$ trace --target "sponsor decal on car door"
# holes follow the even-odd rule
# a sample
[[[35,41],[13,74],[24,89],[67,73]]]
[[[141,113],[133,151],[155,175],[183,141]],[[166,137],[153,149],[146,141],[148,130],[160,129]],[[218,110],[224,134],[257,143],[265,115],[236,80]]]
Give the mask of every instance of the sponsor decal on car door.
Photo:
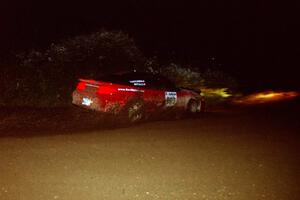
[[[177,92],[166,91],[165,94],[165,105],[166,107],[170,107],[175,105],[177,101]]]

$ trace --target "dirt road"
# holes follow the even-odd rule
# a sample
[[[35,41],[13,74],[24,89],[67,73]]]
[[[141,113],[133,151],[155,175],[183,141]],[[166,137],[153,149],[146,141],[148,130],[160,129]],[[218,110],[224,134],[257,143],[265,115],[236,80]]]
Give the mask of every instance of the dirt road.
[[[52,129],[42,131],[38,129],[34,133],[26,135],[32,130],[28,130],[23,133],[5,135],[2,128],[3,137],[0,137],[0,200],[50,200],[54,199],[73,200],[97,200],[148,199],[181,200],[185,199],[222,200],[257,200],[261,199],[272,200],[295,200],[300,199],[300,163],[299,120],[296,115],[292,114],[293,109],[272,111],[259,108],[253,111],[238,109],[234,112],[211,113],[201,117],[179,120],[157,121],[145,123],[131,127],[115,128],[82,129],[75,131],[66,129],[59,133]]]

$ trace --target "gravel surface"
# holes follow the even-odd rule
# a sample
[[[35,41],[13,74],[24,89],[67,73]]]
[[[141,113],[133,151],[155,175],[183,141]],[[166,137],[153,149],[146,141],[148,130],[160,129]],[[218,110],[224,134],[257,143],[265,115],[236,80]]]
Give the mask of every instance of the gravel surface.
[[[37,110],[25,109],[18,112],[10,111],[5,111],[6,115],[0,116],[0,156],[1,160],[0,171],[0,200],[50,200],[54,199],[75,200],[97,200],[101,199],[114,200],[148,199],[181,200],[185,199],[206,200],[255,200],[263,199],[270,200],[300,200],[300,152],[299,139],[300,123],[294,107],[281,107],[277,109],[259,107],[257,108],[240,108],[214,113],[208,113],[203,116],[178,120],[153,121],[127,127],[122,127],[110,117],[92,117],[88,114],[80,114],[70,115],[69,107],[56,110]]]

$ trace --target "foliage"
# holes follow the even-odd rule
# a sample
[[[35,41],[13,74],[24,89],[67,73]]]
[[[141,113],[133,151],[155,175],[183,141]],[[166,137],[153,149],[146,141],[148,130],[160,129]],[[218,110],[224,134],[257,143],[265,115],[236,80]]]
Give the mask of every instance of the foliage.
[[[22,65],[39,65],[47,63],[59,68],[70,68],[74,69],[83,75],[88,74],[86,75],[94,74],[97,72],[103,73],[132,70],[140,66],[143,66],[144,61],[144,57],[132,38],[122,32],[99,31],[88,35],[83,35],[65,39],[57,43],[52,43],[47,49],[42,52],[34,50],[28,53],[19,54],[18,56]]]
[[[160,74],[161,74],[167,77],[172,81],[178,86],[181,87],[185,87],[192,88],[201,87],[203,84],[203,78],[201,77],[201,73],[194,71],[187,67],[188,68],[185,68],[179,65],[172,63],[171,64],[165,67],[160,70]]]
[[[69,39],[67,39],[57,44],[52,44],[50,48],[47,51],[48,59],[56,65],[61,66],[59,65],[79,66],[81,70],[86,69],[82,71],[88,74],[98,72],[110,72],[131,70],[136,67],[143,66],[144,58],[142,54],[135,44],[134,40],[122,32],[115,32],[101,31],[103,32],[98,32],[87,35],[79,36]]]
[[[160,71],[161,65],[158,60],[156,56],[152,57],[151,57],[147,59],[146,60],[144,66],[144,70],[147,72],[155,74],[158,74]]]
[[[224,72],[220,70],[213,70],[209,68],[207,68],[202,74],[203,82],[204,82],[206,87],[211,88],[228,88],[232,90],[236,89],[238,86],[238,85],[235,79],[229,75]]]
[[[167,66],[161,68],[160,70],[156,71],[157,72],[167,77],[171,80],[175,82],[177,86],[181,87],[200,88],[224,88],[235,89],[237,86],[237,84],[234,78],[233,78],[227,74],[219,70],[213,70],[209,68],[206,69],[202,71],[188,67],[183,67],[179,65],[172,63]]]

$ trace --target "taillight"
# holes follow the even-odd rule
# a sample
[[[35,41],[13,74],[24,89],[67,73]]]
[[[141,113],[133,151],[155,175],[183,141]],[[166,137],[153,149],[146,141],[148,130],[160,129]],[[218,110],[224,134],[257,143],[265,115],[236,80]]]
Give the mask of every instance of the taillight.
[[[116,92],[117,91],[116,87],[114,87],[111,85],[103,85],[99,87],[97,93],[100,94],[111,94]]]
[[[80,90],[78,91],[83,90],[86,88],[86,83],[84,82],[79,82],[77,86],[77,90]]]

